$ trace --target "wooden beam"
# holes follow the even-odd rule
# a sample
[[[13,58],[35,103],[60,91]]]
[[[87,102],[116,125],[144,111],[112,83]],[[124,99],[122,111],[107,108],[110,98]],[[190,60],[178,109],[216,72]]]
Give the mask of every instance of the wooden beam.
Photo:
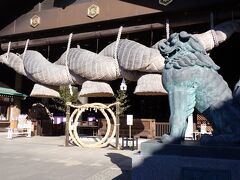
[[[119,19],[149,14],[160,12],[158,9],[151,8],[129,3],[123,1],[115,0],[99,0],[97,1],[85,1],[68,6],[65,8],[59,8],[53,7],[46,9],[43,8],[39,10],[35,10],[36,8],[21,16],[0,31],[0,36],[12,35],[30,32],[36,32],[53,29],[60,28],[68,27],[93,23],[101,22],[109,20]],[[100,10],[99,14],[96,17],[92,18],[88,16],[88,8],[93,4],[98,6]],[[36,14],[40,19],[40,24],[34,28],[30,24],[30,20]]]
[[[159,0],[101,0],[81,1],[77,3],[72,4],[62,8],[60,7],[55,7],[55,6],[44,8],[44,4],[49,3],[45,0],[42,4],[19,17],[15,19],[12,23],[0,30],[0,37],[6,36],[11,35],[9,36],[25,33],[39,32],[53,29],[60,28],[70,27],[95,23],[103,22],[111,20],[118,20],[126,18],[130,18],[159,13],[166,14],[166,13],[170,14],[178,12],[181,17],[184,12],[196,11],[200,12],[205,10],[214,11],[222,6],[226,9],[230,7],[234,8],[233,4],[239,0],[203,0],[198,2],[191,0],[173,0],[169,5],[165,6],[159,4]],[[96,17],[92,18],[88,16],[88,8],[93,4],[98,6],[100,10],[99,14]],[[30,26],[30,22],[31,18],[36,15],[40,18],[40,24],[35,27]]]
[[[181,16],[182,17],[176,16],[171,18],[170,20],[170,24],[171,28],[190,25],[206,23],[209,23],[210,19],[210,14],[207,12],[202,12],[202,14],[198,14],[197,16],[192,14],[185,15],[185,17]],[[112,29],[93,31],[89,32],[79,33],[73,34],[72,41],[76,41],[88,39],[100,38],[117,35],[119,28],[112,28]],[[62,43],[66,43],[68,40],[68,35],[69,37],[68,33],[67,35],[48,37],[36,39],[30,39],[29,42],[28,47],[33,47],[49,45]],[[161,29],[165,28],[165,22],[160,23],[159,21],[159,23],[155,23],[140,25],[124,27],[123,28],[122,34],[129,34],[131,33],[147,31],[148,30]],[[228,19],[232,19],[232,12],[226,12],[228,11],[224,12],[215,13],[215,26],[217,22],[218,21],[222,21]],[[26,40],[23,41],[11,42],[11,50],[17,49],[21,49],[25,48]],[[8,42],[4,41],[7,43],[2,43],[1,45],[1,49],[5,51],[7,50],[8,46]],[[234,17],[235,19],[240,18],[240,12],[238,11],[234,13]],[[28,39],[29,38],[27,34],[25,34],[26,39]]]
[[[98,31],[90,32],[83,33],[73,34],[72,41],[77,41],[87,39],[98,38],[110,36],[115,35],[117,35],[119,29],[117,28],[113,29],[111,29]],[[68,40],[69,35],[65,35],[61,36],[58,36],[45,38],[35,39],[29,40],[28,48],[29,47],[34,47],[48,45],[54,44],[63,43],[67,42]],[[126,27],[123,28],[122,34],[126,34],[131,33],[144,31],[152,29],[157,29],[162,28],[166,25],[158,23],[157,23],[153,24],[141,25],[140,26]],[[26,41],[19,41],[17,42],[11,42],[11,50],[17,49],[21,49],[25,47]],[[5,51],[6,51],[8,47],[8,43],[4,43],[2,44],[1,45],[1,49]]]

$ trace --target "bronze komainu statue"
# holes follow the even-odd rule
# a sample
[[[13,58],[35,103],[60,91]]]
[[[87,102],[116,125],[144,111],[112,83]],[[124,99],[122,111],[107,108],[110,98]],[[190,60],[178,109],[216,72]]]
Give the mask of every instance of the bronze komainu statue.
[[[168,40],[159,44],[159,49],[161,53],[165,58],[165,66],[162,74],[163,86],[168,91],[171,114],[170,121],[171,130],[170,135],[165,134],[162,138],[162,141],[167,143],[181,140],[184,136],[187,125],[187,117],[193,112],[195,108],[206,117],[213,127],[213,136],[207,135],[202,136],[200,140],[201,144],[240,144],[240,90],[239,88],[240,80],[237,84],[234,92],[232,92],[222,77],[217,71],[219,68],[209,56],[205,49],[196,37],[183,31],[183,32],[172,34]]]

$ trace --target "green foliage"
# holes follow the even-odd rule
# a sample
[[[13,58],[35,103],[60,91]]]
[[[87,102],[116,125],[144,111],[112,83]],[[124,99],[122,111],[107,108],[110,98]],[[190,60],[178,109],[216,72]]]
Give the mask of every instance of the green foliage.
[[[125,112],[125,111],[131,106],[126,104],[128,103],[126,91],[120,90],[119,91],[118,89],[117,94],[114,95],[116,96],[114,96],[117,102],[120,102],[119,115],[122,116],[123,116]]]
[[[64,100],[65,105],[67,101],[68,102],[76,103],[78,99],[78,88],[73,86],[72,87],[73,95],[70,94],[70,92],[69,87],[65,86],[61,86],[59,90],[60,98],[63,102]]]
[[[55,104],[51,106],[50,107],[55,109],[61,112],[65,112],[66,108],[66,103],[68,102],[77,103],[78,99],[78,88],[73,86],[72,87],[73,95],[70,94],[70,91],[68,86],[61,86],[59,89],[60,98],[55,98],[51,99],[53,100]]]

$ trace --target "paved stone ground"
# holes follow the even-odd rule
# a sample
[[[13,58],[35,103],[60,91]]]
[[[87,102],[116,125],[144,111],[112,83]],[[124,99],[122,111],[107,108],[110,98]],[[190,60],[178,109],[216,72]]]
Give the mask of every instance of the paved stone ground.
[[[80,148],[76,146],[64,147],[64,136],[47,137],[45,136],[35,136],[30,138],[22,137],[17,137],[10,140],[6,138],[6,133],[0,133],[0,180],[70,180],[97,180],[120,179],[127,180],[131,178],[132,157],[138,153],[138,151],[124,150],[116,150],[112,147],[102,148]]]

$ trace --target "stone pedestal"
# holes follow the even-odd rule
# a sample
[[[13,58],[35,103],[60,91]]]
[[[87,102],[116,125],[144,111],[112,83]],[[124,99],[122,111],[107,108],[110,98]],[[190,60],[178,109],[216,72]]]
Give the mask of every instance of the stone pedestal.
[[[134,156],[132,160],[133,162],[132,179],[135,180],[148,179],[171,180],[236,180],[240,180],[240,146],[234,146],[230,147],[222,146],[202,146],[195,142],[191,141],[186,141],[181,144],[163,144],[156,140],[151,140],[141,144],[141,153]]]

